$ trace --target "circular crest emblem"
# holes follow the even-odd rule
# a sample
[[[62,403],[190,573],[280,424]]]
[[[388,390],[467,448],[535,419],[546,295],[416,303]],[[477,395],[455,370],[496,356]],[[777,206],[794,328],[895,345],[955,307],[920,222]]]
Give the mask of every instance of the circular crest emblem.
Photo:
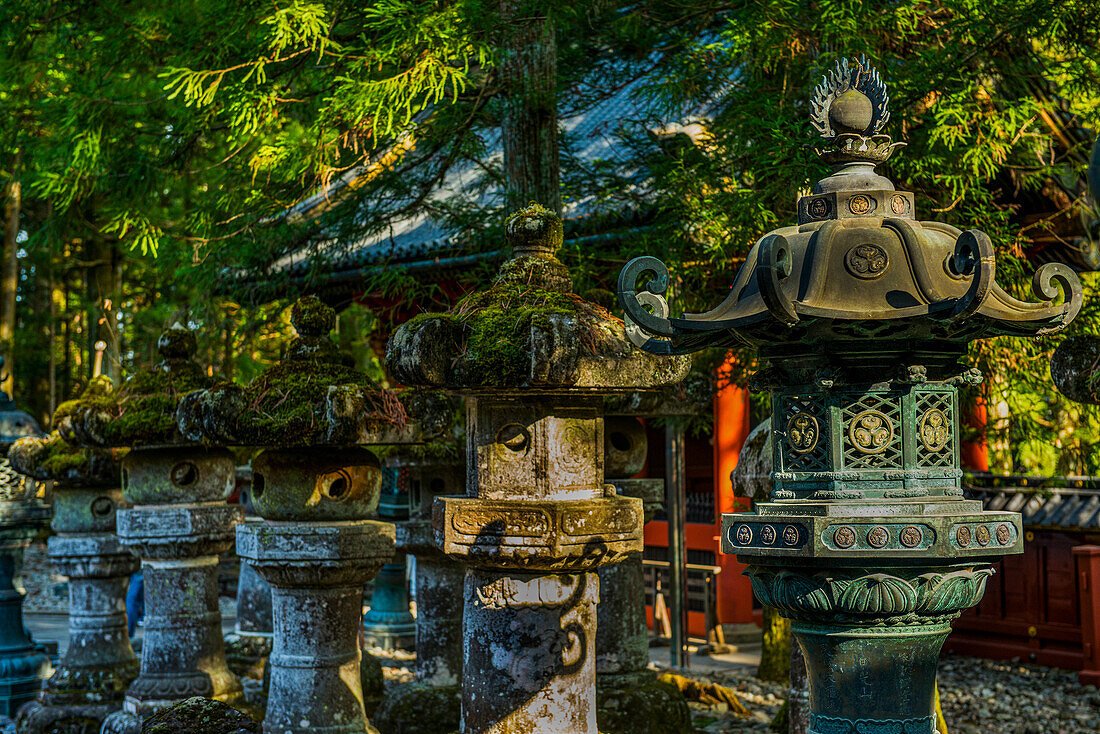
[[[889,533],[883,526],[875,526],[867,533],[867,541],[873,548],[883,548],[889,540]]]
[[[752,542],[753,536],[752,528],[745,524],[740,524],[735,531],[735,536],[736,540],[739,545],[747,545]]]
[[[893,440],[894,436],[894,431],[892,423],[886,415],[876,410],[867,410],[853,417],[849,427],[849,439],[856,449],[865,454],[879,454],[886,450]]]
[[[975,534],[977,541],[981,546],[985,546],[989,544],[991,539],[990,529],[985,525],[979,525],[976,529]]]
[[[772,525],[768,524],[761,527],[761,539],[764,544],[769,546],[775,543],[777,536],[775,528]]]
[[[923,532],[919,527],[910,525],[906,527],[901,531],[900,540],[903,545],[910,548],[917,546],[923,539]]]
[[[891,198],[890,207],[892,212],[897,215],[903,215],[908,213],[909,209],[909,202],[903,195],[895,195]]]
[[[783,532],[783,541],[788,546],[796,546],[799,540],[799,532],[797,527],[793,525],[785,525]]]
[[[870,213],[874,208],[874,201],[868,196],[862,194],[858,194],[851,197],[848,202],[848,207],[852,214],[857,215],[862,215]]]
[[[829,211],[829,206],[827,200],[823,198],[818,198],[810,202],[808,208],[809,214],[816,219],[820,219],[826,217]]]
[[[972,538],[972,534],[970,528],[966,526],[960,526],[956,531],[956,542],[960,547],[965,548],[971,544]]]
[[[924,414],[920,420],[919,433],[920,439],[925,449],[931,452],[939,452],[947,446],[950,435],[948,420],[945,414],[940,409],[931,409]]]
[[[856,245],[848,251],[845,257],[845,263],[849,271],[857,277],[870,280],[880,277],[885,273],[889,266],[888,254],[880,246],[871,244]]]
[[[797,412],[792,415],[788,421],[786,431],[789,444],[794,452],[802,454],[812,451],[817,446],[820,433],[820,428],[818,420],[810,414],[802,412]]]
[[[844,549],[852,547],[855,543],[856,537],[854,530],[848,526],[841,526],[834,531],[834,541],[837,546]]]
[[[997,540],[1000,545],[1008,545],[1011,539],[1011,531],[1008,525],[1003,523],[997,526],[996,533],[995,532]]]

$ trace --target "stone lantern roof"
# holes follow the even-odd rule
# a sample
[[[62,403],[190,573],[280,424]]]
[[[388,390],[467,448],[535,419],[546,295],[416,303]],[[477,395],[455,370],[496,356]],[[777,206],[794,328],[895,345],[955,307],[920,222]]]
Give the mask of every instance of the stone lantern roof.
[[[579,390],[621,391],[654,387],[678,381],[688,370],[687,359],[658,359],[634,350],[626,335],[624,323],[605,309],[574,294],[571,275],[556,255],[564,240],[561,218],[534,202],[507,219],[506,237],[514,255],[504,263],[490,287],[467,296],[448,314],[422,314],[403,325],[391,338],[387,358],[390,370],[402,383],[472,392],[496,390],[544,391]]]
[[[65,440],[77,445],[98,448],[172,446],[192,443],[178,432],[175,417],[176,406],[185,393],[208,387],[214,382],[194,360],[196,341],[193,333],[178,323],[162,332],[157,347],[163,361],[151,367],[132,374],[115,390],[108,378],[102,376],[94,379],[81,397],[58,406],[54,419],[55,426]]]
[[[297,334],[279,363],[268,368],[245,387],[222,382],[184,397],[177,412],[181,429],[190,440],[236,445],[288,448],[315,446],[342,446],[418,442],[419,426],[411,426],[405,405],[397,393],[379,386],[373,379],[351,366],[350,359],[341,353],[328,334],[335,327],[335,310],[309,295],[296,301],[291,309],[291,322]],[[429,395],[405,396],[411,411],[428,412],[421,402],[430,402]]]
[[[653,256],[634,259],[620,274],[618,297],[628,317],[639,327],[629,330],[636,344],[653,353],[685,353],[709,346],[754,345],[764,357],[821,355],[820,343],[830,344],[830,362],[842,361],[848,353],[886,352],[948,352],[960,356],[971,339],[997,335],[1032,336],[1055,332],[1070,322],[1081,308],[1082,290],[1075,273],[1064,265],[1049,262],[1037,271],[1031,288],[1039,303],[1024,302],[1007,293],[996,281],[995,250],[989,236],[977,230],[962,231],[950,225],[917,219],[914,194],[900,190],[874,170],[902,144],[879,132],[889,118],[885,85],[865,61],[839,64],[815,90],[810,119],[823,140],[817,153],[834,171],[798,201],[798,223],[769,232],[752,247],[725,300],[711,311],[671,318],[663,295],[668,287],[668,268]]]
[[[39,480],[86,486],[116,486],[120,478],[119,464],[110,452],[77,447],[64,440],[58,431],[54,431],[49,436],[20,438],[9,451],[9,461],[16,471]]]

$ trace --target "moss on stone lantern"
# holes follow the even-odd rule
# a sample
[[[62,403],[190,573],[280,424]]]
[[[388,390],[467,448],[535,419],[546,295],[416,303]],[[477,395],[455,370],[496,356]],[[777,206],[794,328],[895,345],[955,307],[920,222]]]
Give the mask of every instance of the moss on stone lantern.
[[[507,219],[505,231],[514,256],[502,266],[491,286],[464,298],[450,313],[420,315],[402,326],[390,340],[386,359],[392,373],[402,384],[443,389],[467,396],[466,497],[438,497],[432,511],[435,541],[445,554],[466,565],[464,612],[463,728],[467,731],[595,733],[594,660],[595,607],[600,591],[595,569],[641,551],[642,501],[619,496],[604,482],[602,396],[610,392],[644,389],[678,381],[687,369],[687,360],[662,360],[632,349],[622,322],[602,307],[574,295],[568,271],[556,256],[564,238],[560,217],[534,203]]]

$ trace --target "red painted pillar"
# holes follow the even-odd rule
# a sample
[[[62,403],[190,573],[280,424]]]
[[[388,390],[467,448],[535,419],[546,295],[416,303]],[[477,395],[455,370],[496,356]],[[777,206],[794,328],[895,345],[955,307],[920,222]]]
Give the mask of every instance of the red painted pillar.
[[[1100,546],[1083,545],[1073,548],[1078,576],[1078,586],[1081,609],[1082,637],[1084,657],[1083,667],[1079,674],[1079,680],[1082,685],[1100,686]]]
[[[988,412],[983,398],[978,397],[972,410],[964,419],[964,423],[969,427],[978,431],[978,435],[975,441],[963,441],[960,448],[961,452],[961,462],[963,467],[974,471],[989,472],[989,451],[985,433],[988,420]]]
[[[751,429],[749,410],[749,392],[744,388],[729,384],[732,357],[727,354],[727,361],[718,371],[718,389],[714,402],[714,446],[716,517],[715,536],[716,546],[720,533],[720,514],[751,510],[751,500],[734,496],[730,474],[737,464],[739,453]],[[745,567],[737,562],[734,556],[717,554],[717,564],[723,569],[717,578],[717,617],[722,623],[739,624],[752,622],[752,595],[750,582],[741,574]]]

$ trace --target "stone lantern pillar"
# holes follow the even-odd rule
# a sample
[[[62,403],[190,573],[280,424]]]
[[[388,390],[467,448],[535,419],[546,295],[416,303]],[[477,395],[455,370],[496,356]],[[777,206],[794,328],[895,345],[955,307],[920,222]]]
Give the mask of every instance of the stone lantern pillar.
[[[407,580],[407,566],[405,552],[399,547],[392,561],[384,566],[374,579],[370,606],[363,618],[363,637],[365,644],[387,650],[406,649],[414,646],[416,629],[415,620],[410,610],[410,598]],[[399,523],[409,518],[408,497],[399,488],[399,470],[395,467],[384,467],[382,489],[377,513],[380,520],[393,523]]]
[[[465,470],[460,458],[404,458],[403,463],[409,474],[410,518],[396,525],[397,549],[415,557],[416,619],[416,681],[390,690],[377,713],[375,722],[382,734],[453,734],[460,726],[462,656],[463,566],[443,554],[435,544],[431,523],[432,506],[437,497],[463,494],[465,489]]]
[[[263,680],[267,661],[273,647],[273,622],[271,592],[270,585],[246,562],[241,561],[236,596],[236,617],[234,631],[225,638],[227,662],[231,670],[241,678],[245,688],[245,694],[251,704],[259,704],[263,697],[257,693],[256,682]],[[248,484],[239,491],[239,503],[245,514],[242,523],[255,523],[262,522],[251,501],[251,481],[249,477]]]
[[[50,670],[50,660],[39,648],[26,630],[23,623],[23,603],[25,595],[20,580],[24,551],[41,528],[50,519],[50,508],[33,494],[33,485],[27,482],[10,466],[7,458],[9,449],[16,440],[23,437],[41,435],[41,428],[31,416],[17,409],[7,393],[0,391],[0,521],[0,728],[10,721],[20,707],[34,698]],[[0,370],[4,362],[0,358]]]
[[[970,340],[996,335],[1033,336],[1061,330],[1081,309],[1081,287],[1074,273],[1061,264],[1043,265],[1032,286],[1041,303],[1020,302],[996,284],[994,249],[985,233],[917,219],[915,198],[873,171],[897,146],[881,131],[888,119],[886,87],[866,62],[844,60],[816,88],[810,119],[823,138],[819,155],[835,169],[798,202],[798,223],[767,234],[751,249],[726,301],[713,311],[670,318],[662,295],[668,287],[667,270],[653,257],[629,262],[619,278],[619,301],[638,328],[631,333],[643,350],[668,354],[739,341],[756,346],[763,367],[754,377],[755,388],[771,390],[773,451],[771,501],[757,502],[754,513],[724,515],[722,547],[745,563],[758,599],[787,616],[807,662],[811,733],[934,732],[933,696],[937,658],[953,619],[980,600],[994,560],[1023,550],[1020,515],[1008,512],[983,512],[981,502],[964,500],[961,483],[957,386],[981,379],[963,363]]]
[[[597,690],[597,717],[600,734],[687,734],[692,731],[690,713],[682,693],[673,685],[658,681],[656,672],[649,670],[649,638],[646,617],[644,568],[641,553],[631,555],[621,563],[598,568],[601,596],[597,612],[596,656]],[[662,478],[633,478],[644,468],[647,452],[647,440],[644,426],[637,417],[615,416],[605,420],[605,479],[623,496],[642,499],[646,523],[662,507],[666,484]]]
[[[114,532],[116,508],[124,506],[117,462],[108,452],[73,448],[56,431],[47,438],[22,438],[13,445],[8,457],[16,470],[35,479],[54,482],[52,527],[56,534],[49,539],[49,553],[59,572],[69,578],[69,642],[63,659],[34,701],[21,708],[16,725],[20,734],[48,734],[59,730],[72,734],[98,734],[105,716],[121,708],[126,689],[138,675],[139,663],[130,644],[127,628],[125,598],[130,576],[141,566],[137,559],[121,546]]]
[[[294,303],[290,320],[297,333],[280,362],[259,375],[247,388],[225,385],[192,393],[182,402],[178,413],[181,429],[189,437],[231,445],[264,447],[253,461],[252,502],[264,522],[238,525],[237,548],[241,560],[250,564],[271,585],[275,643],[269,659],[270,681],[263,730],[272,734],[296,734],[376,731],[368,723],[364,708],[359,640],[364,585],[394,555],[393,525],[372,520],[379,500],[381,469],[377,457],[359,445],[409,442],[417,439],[398,397],[347,365],[328,335],[335,324],[335,312],[311,296]]]
[[[105,718],[102,734],[139,734],[143,720],[177,702],[197,695],[236,705],[242,704],[241,683],[227,668],[218,602],[217,557],[231,546],[235,526],[242,516],[239,507],[226,504],[235,482],[235,462],[229,450],[192,443],[178,432],[174,413],[182,395],[211,383],[194,359],[195,335],[177,324],[162,334],[157,345],[163,361],[151,369],[132,374],[115,392],[79,399],[57,425],[64,439],[91,448],[131,448],[122,461],[122,496],[131,507],[117,511],[118,540],[142,561],[145,593],[145,617],[140,672],[127,691],[121,709]]]
[[[602,392],[641,388],[677,381],[688,365],[655,359],[631,350],[620,322],[603,309],[572,294],[571,276],[555,255],[563,240],[561,220],[547,209],[534,204],[509,218],[505,229],[514,257],[504,264],[491,287],[468,296],[449,314],[424,314],[403,325],[390,340],[387,357],[391,373],[403,384],[447,389],[467,396],[466,496],[437,498],[433,512],[435,539],[445,554],[465,564],[462,729],[466,734],[508,733],[595,734],[595,632],[599,582],[594,570],[641,551],[642,502],[616,495],[603,479]]]

